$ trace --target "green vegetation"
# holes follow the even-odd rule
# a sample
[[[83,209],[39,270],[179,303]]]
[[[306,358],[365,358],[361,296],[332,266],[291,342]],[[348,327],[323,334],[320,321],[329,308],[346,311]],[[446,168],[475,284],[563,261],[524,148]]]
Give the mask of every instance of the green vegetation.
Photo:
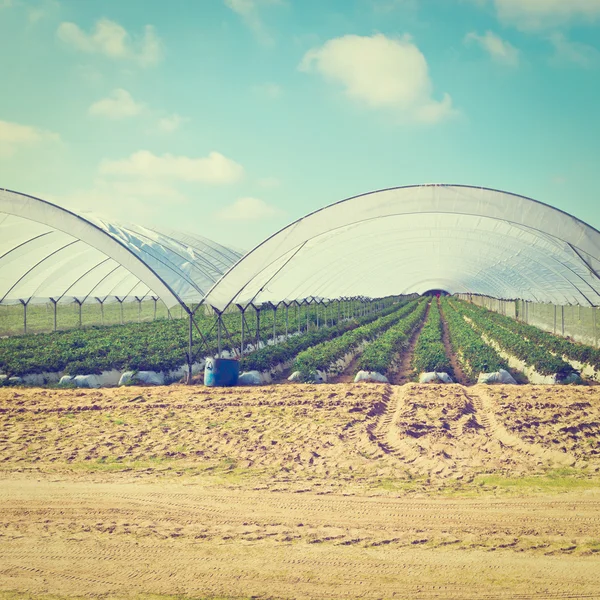
[[[373,322],[349,331],[338,337],[312,347],[302,352],[297,356],[293,370],[300,371],[302,378],[306,380],[312,380],[317,370],[329,371],[337,361],[358,347],[362,342],[375,339],[378,335],[415,310],[420,302],[412,301],[398,310]]]
[[[176,319],[79,329],[42,334],[17,336],[0,340],[0,372],[13,377],[45,372],[65,372],[70,375],[97,374],[110,369],[147,370],[166,371],[180,367],[186,363],[188,332],[188,323],[186,319]],[[324,324],[324,307],[312,305],[288,310],[288,328],[290,332],[315,328],[319,310],[320,324]],[[263,344],[272,339],[274,328],[277,336],[286,332],[285,310],[281,309],[274,315],[272,309],[261,310],[259,337]],[[198,326],[210,348],[203,351],[203,355],[215,353],[217,348],[216,329],[214,325],[214,317],[197,313]],[[223,316],[224,322],[234,344],[239,346],[241,340],[240,315],[237,311]],[[256,312],[250,308],[246,313],[247,328],[245,334],[245,344],[256,343]],[[336,322],[338,314],[343,315],[348,306],[342,305],[339,312],[329,307],[325,323],[331,324]],[[195,345],[200,342],[199,334],[194,332]],[[225,345],[230,340],[224,336]]]
[[[453,370],[449,358],[447,357],[444,345],[442,341],[442,326],[441,317],[437,301],[434,298],[431,302],[429,314],[426,322],[418,338],[414,351],[412,365],[416,373],[435,372],[443,372],[453,376]]]
[[[357,367],[356,371],[362,370],[372,372],[377,372],[386,375],[389,371],[393,364],[394,359],[399,352],[407,346],[411,335],[422,321],[424,317],[427,307],[427,301],[421,301],[416,310],[405,317],[369,345],[362,354]]]
[[[452,348],[470,383],[476,383],[479,373],[489,373],[496,372],[501,369],[508,370],[508,365],[498,354],[495,350],[485,343],[481,337],[463,318],[460,305],[450,303],[447,298],[442,298],[441,303],[444,317],[448,325],[449,338]]]
[[[397,311],[399,307],[405,305],[406,301],[396,304],[381,312],[342,322],[329,328],[317,330],[301,336],[294,336],[282,343],[272,346],[267,346],[254,352],[241,360],[240,369],[244,371],[254,370],[265,371],[281,363],[287,362],[305,350],[326,341],[334,339],[348,331],[352,330],[372,322],[383,316]]]
[[[505,351],[521,360],[529,366],[534,367],[536,371],[542,375],[547,376],[556,374],[561,379],[566,377],[575,372],[572,366],[559,357],[553,355],[546,349],[499,324],[489,317],[490,313],[487,309],[480,308],[462,301],[450,300],[450,303],[471,320],[476,330],[495,342]]]
[[[561,336],[546,332],[534,326],[522,323],[506,316],[481,308],[486,317],[489,321],[525,338],[531,342],[540,346],[544,349],[557,355],[560,357],[564,356],[572,360],[591,366],[600,371],[600,349],[589,346],[583,344],[575,343]]]

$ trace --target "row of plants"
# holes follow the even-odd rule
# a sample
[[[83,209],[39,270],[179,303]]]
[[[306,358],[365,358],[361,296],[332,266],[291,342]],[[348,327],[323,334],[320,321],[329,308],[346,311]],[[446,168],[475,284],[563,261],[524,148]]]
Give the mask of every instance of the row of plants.
[[[371,341],[383,332],[417,308],[420,302],[415,300],[390,314],[370,323],[349,331],[338,337],[312,347],[298,354],[294,363],[293,371],[300,371],[301,379],[307,381],[313,380],[318,371],[330,371],[337,361],[344,358],[347,354],[352,352],[365,341]]]
[[[453,370],[442,340],[442,324],[440,312],[437,300],[433,299],[431,302],[429,313],[424,326],[417,340],[413,354],[412,365],[416,373],[424,373],[431,372],[446,373],[453,377]]]
[[[561,379],[574,373],[573,367],[558,356],[553,356],[548,350],[512,331],[499,325],[494,320],[489,318],[489,311],[462,301],[450,300],[450,302],[460,314],[469,318],[478,332],[497,343],[500,348],[509,354],[514,356],[533,368],[541,375],[548,376],[556,374]]]
[[[481,307],[481,309],[489,320],[515,333],[524,337],[532,342],[561,357],[565,357],[568,359],[592,366],[597,370],[600,370],[600,349],[590,346],[573,342],[561,336],[544,331],[535,326],[519,322],[507,316],[502,315]]]
[[[380,318],[393,313],[408,303],[403,301],[387,308],[378,313],[343,321],[331,327],[312,331],[300,336],[294,336],[279,344],[265,347],[256,351],[245,357],[240,362],[240,371],[246,371],[256,370],[261,371],[266,371],[280,364],[288,362],[304,350],[340,336],[347,332],[372,322]]]
[[[449,340],[453,351],[470,383],[475,383],[480,373],[489,373],[496,372],[501,369],[508,370],[508,365],[491,346],[485,343],[480,335],[466,322],[461,313],[457,311],[455,306],[449,302],[447,298],[442,298],[441,302],[442,312],[448,326]]]
[[[356,371],[376,372],[387,376],[394,367],[394,362],[398,354],[407,347],[411,336],[423,320],[427,307],[427,302],[421,301],[416,309],[402,319],[366,347],[359,360]]]
[[[72,376],[82,374],[97,374],[107,370],[147,370],[166,371],[175,369],[185,364],[188,341],[188,323],[186,319],[178,319],[95,327],[42,334],[26,335],[0,339],[0,373],[15,376],[47,372],[64,372]],[[274,317],[276,335],[284,335],[286,328],[284,310],[279,310],[275,316],[272,310],[261,310],[259,338],[264,344],[272,338]],[[316,310],[314,305],[309,309],[302,307],[298,310],[290,309],[288,313],[288,331],[293,332],[302,329],[313,330],[316,326]],[[215,353],[217,349],[217,335],[213,316],[198,313],[196,319],[200,330],[208,342],[209,348],[202,351],[204,355]],[[236,312],[222,316],[235,346],[239,347],[241,340],[240,313]],[[256,312],[251,309],[246,311],[247,328],[245,334],[245,344],[256,343]],[[337,311],[330,310],[328,323],[337,320]],[[199,343],[200,336],[195,332],[195,344]],[[223,335],[224,343],[229,346],[229,338]]]

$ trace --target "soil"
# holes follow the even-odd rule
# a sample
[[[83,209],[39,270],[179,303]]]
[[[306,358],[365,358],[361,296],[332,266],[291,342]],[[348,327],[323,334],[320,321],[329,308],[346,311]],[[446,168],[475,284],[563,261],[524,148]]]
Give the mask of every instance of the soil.
[[[446,355],[450,361],[453,371],[451,375],[454,381],[462,385],[467,385],[469,382],[452,348],[449,336],[448,325],[438,299],[438,305],[440,310],[440,314],[442,326],[442,339],[445,349]]]
[[[413,380],[415,376],[415,371],[412,366],[412,360],[416,344],[419,336],[426,322],[429,312],[429,305],[421,322],[421,323],[414,332],[409,342],[408,346],[404,351],[400,353],[397,360],[398,366],[391,378],[391,383],[398,385],[407,383]]]
[[[90,390],[0,389],[0,598],[164,598],[168,597],[347,598],[600,598],[600,388],[580,386],[383,385],[363,384],[287,385],[229,389],[179,386]]]

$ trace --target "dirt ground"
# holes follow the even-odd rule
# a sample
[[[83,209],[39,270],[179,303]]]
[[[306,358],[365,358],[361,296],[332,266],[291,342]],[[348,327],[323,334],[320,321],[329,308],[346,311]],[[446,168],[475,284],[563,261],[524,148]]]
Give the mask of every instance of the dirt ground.
[[[600,598],[600,387],[533,386],[383,385],[351,384],[297,385],[223,389],[181,386],[92,390],[0,389],[0,598],[250,598]]]

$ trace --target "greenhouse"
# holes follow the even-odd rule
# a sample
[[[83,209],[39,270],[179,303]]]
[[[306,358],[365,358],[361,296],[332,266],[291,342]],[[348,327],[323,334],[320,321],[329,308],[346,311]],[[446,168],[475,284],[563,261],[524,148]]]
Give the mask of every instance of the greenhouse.
[[[91,216],[81,216],[43,200],[8,190],[0,190],[0,304],[22,304],[26,313],[27,306],[39,303],[76,303],[80,307],[85,303],[135,302],[150,299],[164,303],[168,309],[179,306],[187,313],[204,298],[206,291],[241,257],[240,253],[197,235],[171,231],[159,231],[135,225],[119,225]]]
[[[354,296],[384,297],[394,294],[423,293],[431,289],[439,289],[452,293],[472,293],[503,299],[518,299],[560,305],[600,306],[600,232],[574,217],[555,208],[522,196],[490,189],[458,185],[435,184],[387,189],[353,197],[328,206],[299,219],[263,242],[237,263],[208,293],[205,301],[220,312],[232,304],[241,305],[287,302],[312,296],[331,298]]]

